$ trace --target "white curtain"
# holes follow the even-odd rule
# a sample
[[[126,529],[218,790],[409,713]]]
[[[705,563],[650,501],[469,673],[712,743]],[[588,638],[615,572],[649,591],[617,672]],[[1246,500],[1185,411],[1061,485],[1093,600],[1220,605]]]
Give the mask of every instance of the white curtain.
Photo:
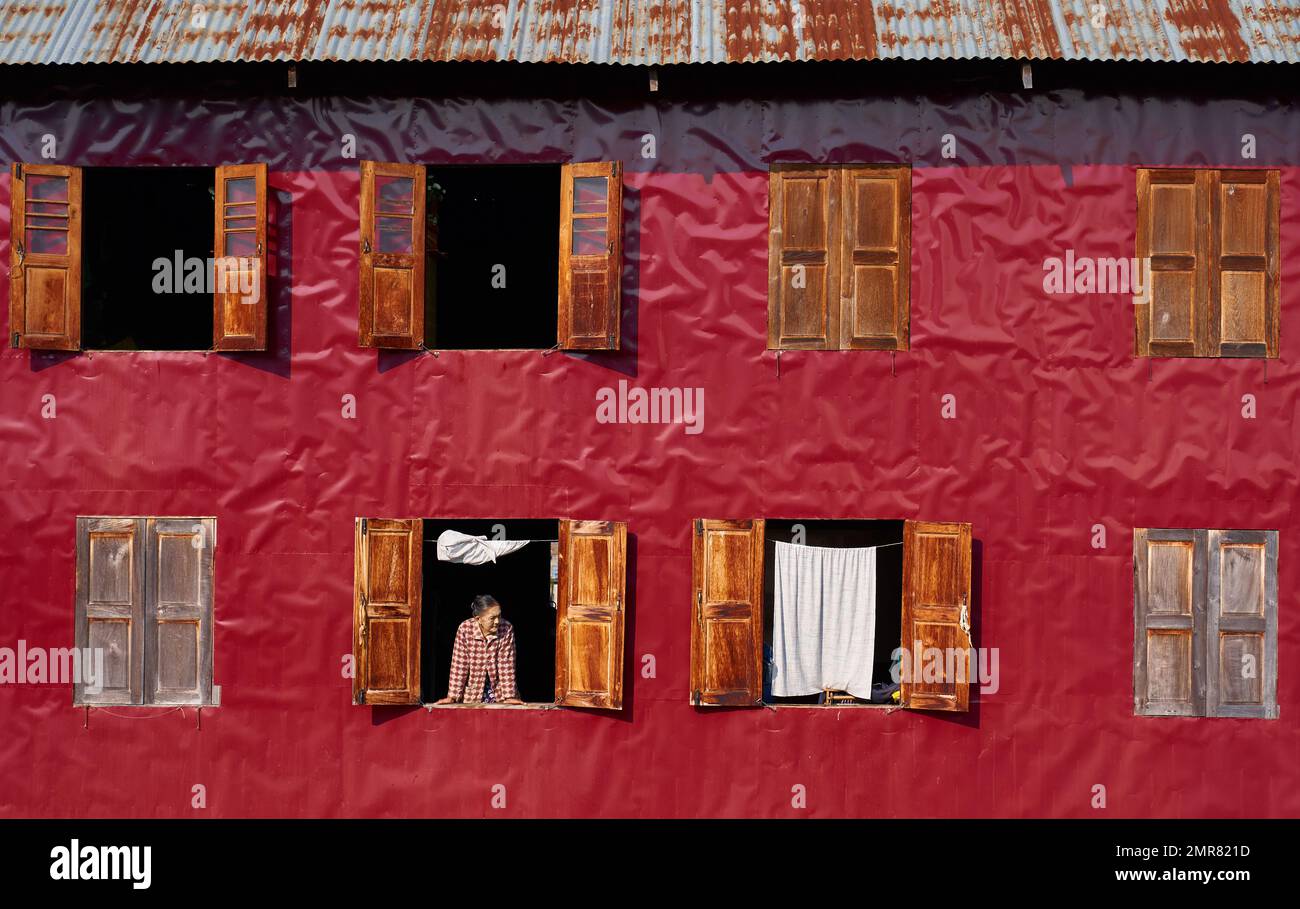
[[[490,540],[483,536],[472,536],[452,530],[446,530],[437,539],[437,560],[466,564],[479,565],[497,561],[497,557],[516,551],[529,543],[529,540]]]
[[[877,548],[832,548],[788,544],[779,541],[775,543],[775,569],[772,695],[784,697],[816,694],[825,689],[843,690],[863,700],[871,697],[876,610]]]

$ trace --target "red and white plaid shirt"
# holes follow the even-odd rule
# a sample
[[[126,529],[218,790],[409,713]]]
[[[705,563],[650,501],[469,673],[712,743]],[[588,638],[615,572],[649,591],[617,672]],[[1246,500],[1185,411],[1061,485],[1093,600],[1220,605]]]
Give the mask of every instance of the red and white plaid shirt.
[[[496,634],[490,637],[484,635],[475,617],[462,622],[457,631],[452,656],[448,695],[454,702],[483,702],[485,679],[491,679],[493,700],[497,702],[517,697],[515,665],[515,639],[512,625],[504,619],[500,620]]]

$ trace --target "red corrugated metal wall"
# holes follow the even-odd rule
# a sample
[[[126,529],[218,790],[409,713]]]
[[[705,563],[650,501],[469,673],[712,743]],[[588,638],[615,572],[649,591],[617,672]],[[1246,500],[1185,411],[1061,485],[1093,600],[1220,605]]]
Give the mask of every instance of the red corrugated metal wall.
[[[65,163],[144,164],[269,160],[280,244],[268,354],[1,352],[0,645],[71,646],[77,514],[217,515],[216,672],[221,708],[161,714],[74,710],[69,687],[0,685],[0,811],[7,815],[210,816],[376,815],[537,816],[1222,816],[1300,814],[1292,770],[1300,753],[1300,617],[1293,591],[1300,562],[1300,520],[1293,516],[1300,376],[1295,364],[1300,278],[1300,156],[1285,125],[1295,112],[1263,101],[1153,102],[1061,94],[661,104],[449,99],[204,100],[7,102],[0,123],[3,158],[32,160],[41,133],[66,129]],[[691,519],[744,516],[921,518],[974,524],[977,645],[1000,648],[1000,687],[959,716],[861,709],[700,711],[688,705]],[[340,665],[350,650],[354,516],[623,518],[629,522],[628,699],[621,716],[565,711],[434,711],[354,707]],[[513,352],[377,353],[356,347],[358,174],[337,143],[353,132],[360,157],[417,161],[625,159],[624,352],[589,356]],[[1044,295],[1042,261],[1052,255],[1133,256],[1136,164],[1209,163],[1282,166],[1282,348],[1280,360],[1134,360],[1128,297]],[[1132,527],[1268,527],[1281,531],[1278,721],[1133,717]],[[911,348],[907,353],[787,352],[779,365],[766,349],[767,161],[913,161]],[[703,387],[706,428],[596,423],[596,391],[624,380],[637,386]],[[8,261],[9,179],[0,177],[0,260]],[[1259,161],[1234,160],[1237,135],[1260,135]],[[939,158],[942,133],[957,134],[959,160]],[[658,159],[640,159],[643,133],[658,136]],[[342,395],[356,395],[357,420],[341,419]],[[1242,419],[1242,394],[1256,395],[1258,418]],[[42,395],[56,396],[57,419],[41,419]],[[940,418],[942,396],[955,395],[957,419]],[[1105,812],[1090,807],[1095,784],[1107,787]],[[206,786],[207,809],[191,808],[193,785]],[[506,785],[506,808],[490,807],[494,784]],[[1106,526],[1108,548],[1092,548],[1094,524]],[[791,807],[794,785],[806,786],[807,809]],[[1203,122],[1222,125],[1195,145]]]

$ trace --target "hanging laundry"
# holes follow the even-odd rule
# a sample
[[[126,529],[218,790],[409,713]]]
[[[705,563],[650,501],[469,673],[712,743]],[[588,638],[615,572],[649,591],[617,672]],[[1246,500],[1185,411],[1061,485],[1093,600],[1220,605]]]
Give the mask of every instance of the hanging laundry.
[[[490,540],[483,536],[472,536],[452,530],[446,530],[437,539],[437,558],[441,561],[477,565],[495,562],[499,556],[511,553],[528,544],[530,540]]]
[[[871,699],[872,679],[876,617],[877,548],[832,548],[788,544],[776,541],[775,555],[772,695],[782,697],[817,694],[826,689],[842,690],[862,699]]]

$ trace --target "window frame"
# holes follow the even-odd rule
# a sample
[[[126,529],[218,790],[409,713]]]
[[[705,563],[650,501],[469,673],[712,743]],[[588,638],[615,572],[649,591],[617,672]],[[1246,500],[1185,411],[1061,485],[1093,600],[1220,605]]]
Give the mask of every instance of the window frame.
[[[77,516],[75,536],[76,570],[73,620],[75,647],[84,653],[90,646],[90,623],[128,621],[128,699],[124,700],[84,691],[84,683],[74,684],[73,707],[186,707],[207,708],[220,706],[221,689],[215,682],[215,554],[217,546],[217,521],[216,517],[132,516]],[[195,623],[196,696],[175,698],[159,695],[159,626],[165,623]],[[192,547],[200,551],[196,574],[196,602],[161,602],[159,563],[162,551],[160,536],[176,536],[176,524],[202,543]],[[127,603],[91,600],[96,584],[95,538],[130,536],[129,573],[127,580],[131,598]]]

